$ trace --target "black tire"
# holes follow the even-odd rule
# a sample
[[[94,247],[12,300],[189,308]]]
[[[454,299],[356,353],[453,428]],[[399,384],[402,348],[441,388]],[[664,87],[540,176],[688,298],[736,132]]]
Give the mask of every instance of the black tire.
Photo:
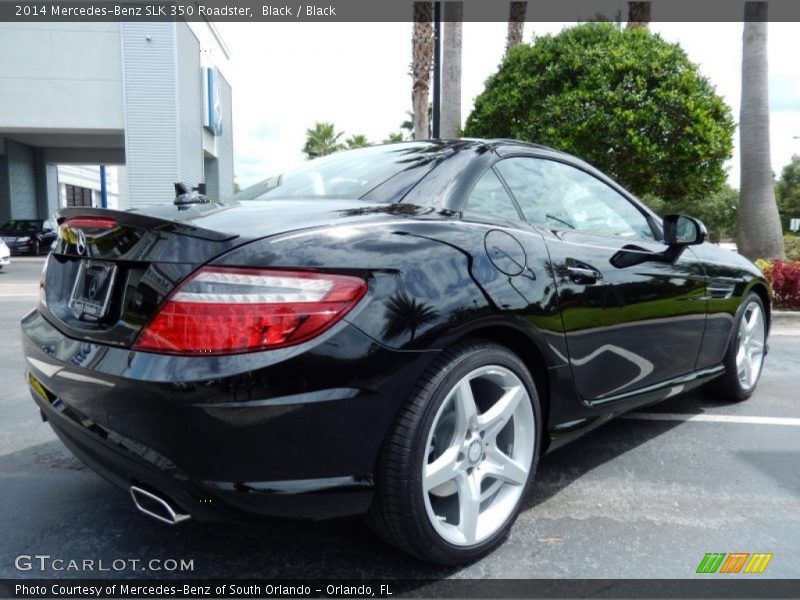
[[[533,380],[527,368],[517,355],[498,344],[476,339],[467,339],[445,351],[422,376],[401,409],[381,452],[377,470],[376,495],[367,517],[367,523],[377,534],[390,544],[422,560],[443,565],[456,565],[472,561],[491,551],[504,540],[517,517],[521,506],[535,476],[542,430],[540,403]],[[530,398],[535,432],[531,465],[521,495],[503,525],[487,538],[471,546],[452,544],[439,534],[431,524],[425,504],[427,494],[423,494],[422,479],[423,463],[428,455],[428,438],[438,411],[456,384],[475,369],[489,365],[503,367],[512,372],[522,383]]]
[[[744,401],[751,397],[758,385],[763,368],[764,363],[763,356],[759,367],[755,383],[749,389],[743,385],[739,378],[737,367],[737,354],[739,347],[739,342],[741,334],[742,317],[750,305],[754,302],[759,307],[762,317],[766,319],[766,314],[762,300],[758,294],[750,292],[742,301],[736,315],[728,346],[726,350],[723,362],[726,371],[719,377],[711,382],[710,389],[714,397],[721,401],[728,402],[739,402]],[[765,335],[764,340],[764,358],[766,354],[766,320],[764,324]]]

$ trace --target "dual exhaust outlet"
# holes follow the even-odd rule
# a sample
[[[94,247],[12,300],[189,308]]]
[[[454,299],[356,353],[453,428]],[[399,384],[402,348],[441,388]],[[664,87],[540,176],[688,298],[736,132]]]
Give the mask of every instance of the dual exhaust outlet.
[[[190,519],[190,515],[183,513],[166,498],[137,486],[133,484],[130,488],[130,494],[134,504],[138,510],[146,515],[159,521],[171,525],[176,525]]]

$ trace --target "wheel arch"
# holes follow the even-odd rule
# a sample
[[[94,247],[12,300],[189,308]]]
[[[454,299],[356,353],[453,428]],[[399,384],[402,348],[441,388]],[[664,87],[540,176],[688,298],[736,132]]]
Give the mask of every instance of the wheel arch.
[[[551,398],[550,390],[551,386],[548,373],[548,365],[545,355],[537,344],[529,335],[510,325],[504,324],[483,324],[465,333],[451,343],[455,344],[467,337],[482,339],[496,343],[512,351],[521,359],[532,375],[540,403],[542,423],[540,451],[544,452],[549,442],[548,426]]]
[[[769,333],[771,322],[771,305],[770,294],[767,286],[764,282],[756,281],[749,290],[757,294],[761,300],[765,311],[765,315],[767,330]]]

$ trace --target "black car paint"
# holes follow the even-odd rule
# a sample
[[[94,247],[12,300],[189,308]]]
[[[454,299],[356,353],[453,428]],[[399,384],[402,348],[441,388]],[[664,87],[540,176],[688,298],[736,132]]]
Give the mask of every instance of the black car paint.
[[[698,385],[717,375],[739,301],[752,289],[766,297],[766,285],[758,269],[740,256],[706,244],[684,249],[676,262],[665,261],[656,216],[626,193],[653,220],[655,240],[631,249],[618,239],[474,217],[462,212],[464,198],[481,174],[504,155],[554,156],[612,182],[577,159],[546,149],[507,142],[441,143],[436,165],[395,204],[363,200],[257,201],[226,206],[161,207],[159,217],[88,209],[62,209],[58,219],[76,215],[112,215],[119,227],[89,241],[86,256],[116,261],[123,282],[114,292],[117,311],[98,323],[81,322],[67,311],[64,299],[79,257],[68,237],[57,240],[43,279],[46,302],[23,319],[23,338],[34,399],[64,442],[99,472],[123,487],[136,483],[159,490],[198,519],[245,513],[321,518],[364,512],[370,503],[376,458],[401,404],[420,375],[445,348],[467,335],[503,342],[521,356],[534,375],[548,420],[543,445],[552,449],[626,411]],[[180,281],[202,264],[238,267],[305,268],[362,276],[370,284],[367,296],[345,319],[316,339],[288,348],[229,356],[187,357],[152,354],[129,349],[139,331]],[[602,270],[603,278],[592,285],[575,281],[564,267],[571,258]],[[624,352],[604,356],[600,369],[587,368],[585,359],[611,341]],[[631,355],[653,364],[653,371],[642,377]]]

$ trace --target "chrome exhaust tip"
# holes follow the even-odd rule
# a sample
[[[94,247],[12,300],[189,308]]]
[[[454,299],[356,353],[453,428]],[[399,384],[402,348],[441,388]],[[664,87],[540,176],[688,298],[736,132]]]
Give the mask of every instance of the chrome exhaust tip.
[[[170,502],[158,495],[134,485],[130,486],[130,493],[134,504],[139,511],[157,520],[171,525],[175,525],[190,519],[190,515],[181,512],[172,506]]]

